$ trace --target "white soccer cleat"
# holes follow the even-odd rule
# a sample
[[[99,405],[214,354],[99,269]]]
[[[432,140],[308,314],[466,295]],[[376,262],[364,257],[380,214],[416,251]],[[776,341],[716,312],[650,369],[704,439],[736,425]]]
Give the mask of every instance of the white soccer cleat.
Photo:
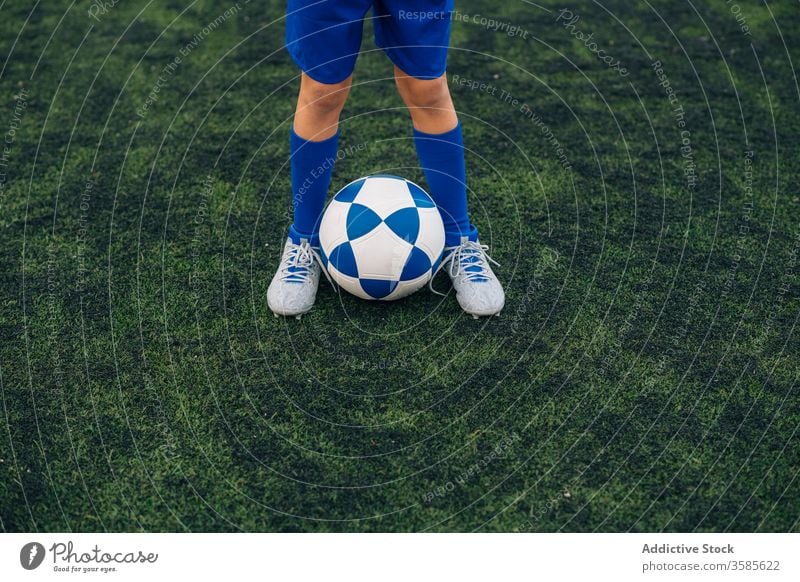
[[[505,302],[505,295],[502,286],[491,268],[490,263],[499,264],[486,254],[488,247],[476,241],[469,241],[467,237],[462,237],[460,245],[446,248],[444,257],[436,272],[446,267],[456,293],[456,297],[463,310],[474,317],[498,315],[504,306]],[[431,290],[437,293],[433,288],[431,279]]]
[[[278,316],[299,316],[310,311],[314,304],[319,283],[321,268],[321,261],[317,251],[310,244],[307,239],[302,239],[300,244],[295,244],[289,237],[285,244],[280,265],[269,286],[267,293],[268,307]]]

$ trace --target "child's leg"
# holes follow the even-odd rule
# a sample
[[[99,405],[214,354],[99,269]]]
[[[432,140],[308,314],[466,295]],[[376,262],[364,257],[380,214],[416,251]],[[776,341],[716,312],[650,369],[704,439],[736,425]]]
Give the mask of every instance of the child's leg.
[[[333,84],[320,83],[303,73],[290,142],[291,148],[291,167],[294,220],[289,233],[294,243],[299,243],[301,238],[309,239],[312,245],[317,245],[319,224],[327,193],[337,152],[339,117],[347,99],[352,81],[351,76],[341,82]]]
[[[293,130],[300,136],[307,140],[316,141],[322,141],[335,135],[338,129],[339,118],[348,96],[352,82],[352,75],[339,83],[327,84],[316,81],[306,74],[302,73],[300,90],[296,107]]]
[[[450,94],[445,74],[430,80],[414,78],[395,66],[395,79],[400,94],[409,110],[413,121],[415,146],[432,196],[441,212],[445,227],[447,247],[459,244],[462,236],[468,236],[472,240],[477,240],[477,231],[470,223],[467,210],[466,174],[461,129]]]

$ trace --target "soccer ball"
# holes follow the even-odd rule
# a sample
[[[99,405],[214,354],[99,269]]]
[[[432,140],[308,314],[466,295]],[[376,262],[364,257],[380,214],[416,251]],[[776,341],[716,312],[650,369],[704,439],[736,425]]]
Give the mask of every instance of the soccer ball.
[[[328,273],[338,285],[355,296],[370,300],[395,300],[409,295],[428,283],[441,258],[444,248],[445,236],[442,218],[432,199],[422,188],[403,178],[390,175],[373,175],[353,181],[338,192],[325,210],[320,227],[321,258]]]

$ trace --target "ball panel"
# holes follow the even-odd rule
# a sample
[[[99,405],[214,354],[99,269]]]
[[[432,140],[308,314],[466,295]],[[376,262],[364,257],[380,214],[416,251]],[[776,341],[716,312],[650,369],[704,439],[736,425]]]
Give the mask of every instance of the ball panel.
[[[336,247],[330,254],[328,260],[329,264],[339,271],[351,277],[359,277],[359,271],[356,259],[350,242],[345,242]]]
[[[385,280],[398,280],[413,246],[397,237],[385,224],[381,224],[364,236],[350,243],[358,266],[360,277],[365,278]]]
[[[346,231],[348,239],[351,241],[368,233],[381,223],[381,218],[373,211],[367,207],[357,203],[352,203],[347,215]]]
[[[385,219],[385,224],[399,237],[405,241],[413,245],[418,238],[420,227],[420,219],[417,208],[413,207],[409,208],[404,208],[393,213]]]
[[[398,285],[398,282],[394,280],[385,280],[367,279],[361,278],[359,282],[364,292],[374,299],[383,299],[390,295]]]
[[[437,208],[431,197],[420,187],[414,183],[406,179],[408,189],[417,208]]]
[[[357,297],[369,300],[373,299],[361,288],[358,278],[348,276],[335,269],[335,267],[329,265],[328,272],[332,279],[340,288]]]
[[[335,195],[334,200],[345,203],[352,203],[358,193],[361,189],[363,185],[369,178],[361,178],[352,182],[343,188]]]
[[[371,179],[376,178],[386,178],[396,180],[406,181],[406,179],[402,177],[395,175],[391,174],[379,173],[377,174],[371,174],[371,175],[367,177]]]
[[[404,298],[412,294],[427,284],[430,278],[430,273],[426,273],[419,278],[407,281],[400,281],[392,293],[383,299],[385,301],[392,301]]]
[[[431,271],[432,263],[426,252],[416,247],[413,247],[401,274],[400,280],[405,281],[415,279]]]
[[[330,252],[340,244],[347,241],[347,231],[346,227],[347,215],[350,208],[351,204],[332,200],[328,206],[323,216],[320,227],[320,243],[326,253],[330,254]]]
[[[405,180],[385,177],[369,177],[363,185],[354,199],[356,203],[361,204],[370,208],[384,220],[394,212],[402,208],[414,207],[414,203]]]
[[[445,236],[444,227],[441,216],[437,208],[420,208],[417,210],[420,220],[420,231],[414,245],[425,251],[432,262],[439,258],[444,247],[445,241]]]

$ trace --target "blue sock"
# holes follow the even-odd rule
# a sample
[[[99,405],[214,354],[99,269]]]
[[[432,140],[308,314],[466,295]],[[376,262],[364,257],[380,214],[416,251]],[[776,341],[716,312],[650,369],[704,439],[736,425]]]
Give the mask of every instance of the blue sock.
[[[320,221],[330,183],[338,146],[339,132],[325,140],[316,142],[304,139],[296,134],[292,127],[290,138],[292,191],[294,215],[294,221],[289,230],[289,236],[294,243],[299,243],[301,238],[308,239],[313,246],[319,246],[319,231]]]
[[[414,140],[419,160],[425,175],[432,198],[439,208],[445,226],[446,246],[454,246],[460,244],[462,237],[467,237],[471,240],[477,240],[477,228],[469,222],[467,206],[466,173],[462,132],[460,122],[454,129],[442,134],[428,134],[414,129]]]

